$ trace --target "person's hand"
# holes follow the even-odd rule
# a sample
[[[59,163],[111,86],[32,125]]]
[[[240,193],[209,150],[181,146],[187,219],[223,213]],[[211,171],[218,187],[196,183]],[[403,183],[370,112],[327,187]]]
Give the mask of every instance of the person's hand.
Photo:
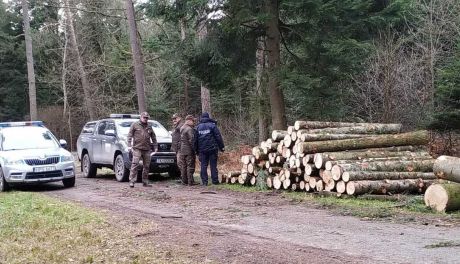
[[[127,148],[129,153],[133,152],[132,151],[132,147],[129,147]]]

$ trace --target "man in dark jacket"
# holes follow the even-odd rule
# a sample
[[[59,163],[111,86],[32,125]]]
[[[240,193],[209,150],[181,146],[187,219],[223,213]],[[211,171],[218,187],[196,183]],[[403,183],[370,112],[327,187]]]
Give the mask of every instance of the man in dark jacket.
[[[182,170],[182,167],[180,155],[180,146],[181,134],[180,130],[183,125],[184,125],[184,121],[183,120],[179,114],[173,114],[172,118],[173,124],[173,129],[171,134],[172,138],[171,152],[172,151],[176,153],[177,163],[177,165],[180,171]],[[184,183],[182,176],[181,179],[182,184],[187,184],[186,180]]]
[[[211,179],[213,184],[218,184],[218,173],[217,166],[218,154],[218,150],[224,152],[224,145],[222,137],[220,132],[217,126],[217,122],[209,117],[208,113],[204,112],[201,116],[200,122],[196,129],[195,149],[199,156],[199,159],[201,163],[201,172],[200,174],[202,181],[203,186],[208,184],[208,176],[207,169],[209,162],[211,169]]]
[[[195,152],[194,148],[195,136],[195,132],[193,127],[194,125],[194,117],[191,115],[187,115],[185,119],[185,123],[180,129],[180,148],[179,155],[181,167],[181,175],[183,184],[193,185],[194,181],[193,179],[193,175],[195,171]]]

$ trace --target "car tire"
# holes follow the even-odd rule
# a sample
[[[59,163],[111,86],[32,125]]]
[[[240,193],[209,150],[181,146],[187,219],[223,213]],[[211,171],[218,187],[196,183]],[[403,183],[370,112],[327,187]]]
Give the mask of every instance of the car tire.
[[[8,183],[6,181],[4,177],[3,171],[1,167],[0,168],[0,192],[4,192],[9,191],[10,187]]]
[[[113,166],[116,179],[119,182],[125,182],[128,180],[130,172],[130,170],[125,167],[125,163],[122,154],[118,154],[115,159],[114,164]]]
[[[70,188],[75,186],[75,177],[71,177],[73,178],[66,178],[62,180],[63,184],[65,188]]]
[[[88,153],[85,153],[82,159],[81,165],[81,169],[83,173],[84,177],[88,178],[92,178],[96,176],[97,168],[94,164],[92,164]]]

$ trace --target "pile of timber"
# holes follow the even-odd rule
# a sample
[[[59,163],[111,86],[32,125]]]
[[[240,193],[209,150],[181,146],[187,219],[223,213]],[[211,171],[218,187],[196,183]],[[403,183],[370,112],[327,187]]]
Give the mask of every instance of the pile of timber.
[[[445,156],[441,156],[436,159],[433,170],[436,176],[440,179],[449,181],[448,182],[435,184],[431,185],[425,192],[424,200],[426,205],[439,212],[460,210],[460,158]]]
[[[418,131],[406,133],[401,133],[401,124],[357,123],[307,121],[296,121],[294,126],[289,126],[287,130],[273,130],[271,137],[252,149],[252,154],[241,156],[242,167],[240,171],[233,171],[226,176],[226,183],[236,183],[244,185],[256,185],[261,170],[269,176],[264,177],[269,188],[311,192],[322,191],[335,192],[339,195],[345,193],[350,195],[373,194],[421,193],[437,178],[433,172],[434,160],[425,149],[429,139],[428,131]]]

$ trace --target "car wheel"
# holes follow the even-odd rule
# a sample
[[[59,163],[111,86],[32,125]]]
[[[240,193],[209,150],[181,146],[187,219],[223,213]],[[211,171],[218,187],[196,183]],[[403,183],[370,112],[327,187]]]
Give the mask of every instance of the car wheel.
[[[91,178],[96,176],[97,168],[94,164],[92,164],[88,153],[85,153],[82,160],[81,167],[82,165],[82,170],[84,177]]]
[[[4,192],[9,190],[10,189],[9,185],[6,181],[4,177],[4,176],[1,166],[0,168],[0,192]]]
[[[67,188],[74,187],[75,185],[75,177],[71,177],[73,178],[66,178],[62,180],[64,187]]]
[[[121,182],[125,182],[127,181],[129,176],[130,170],[126,168],[124,164],[124,160],[122,154],[120,154],[116,156],[114,163],[114,170],[115,176],[117,181]]]

